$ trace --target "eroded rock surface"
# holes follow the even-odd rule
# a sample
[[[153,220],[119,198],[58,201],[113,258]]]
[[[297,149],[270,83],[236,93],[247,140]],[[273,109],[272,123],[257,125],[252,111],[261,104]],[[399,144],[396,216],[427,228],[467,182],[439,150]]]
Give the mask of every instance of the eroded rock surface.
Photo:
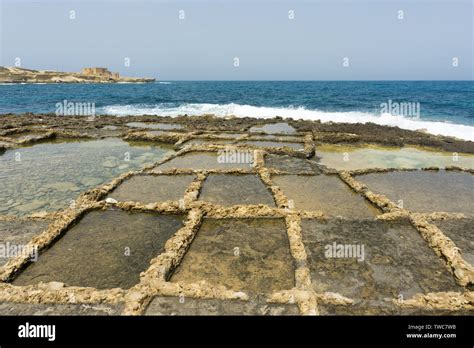
[[[169,201],[177,201],[184,198],[184,194],[188,186],[192,183],[196,176],[183,174],[170,176],[166,175],[143,175],[135,176],[125,181],[107,196],[118,201],[132,201],[146,203]]]
[[[33,262],[14,279],[13,284],[18,285],[36,284],[40,282],[59,281],[68,285],[91,287],[101,289],[121,287],[125,289],[139,283],[139,274],[148,268],[150,260],[162,252],[165,243],[182,225],[183,216],[175,215],[159,215],[151,213],[129,213],[118,210],[94,211],[87,214],[49,249],[41,254],[37,262]]]
[[[266,303],[262,300],[258,301],[253,299],[249,301],[210,299],[198,299],[182,297],[155,297],[146,310],[146,315],[299,315],[299,310],[295,304],[280,304]]]
[[[97,116],[93,118],[29,114],[25,115],[3,115],[0,119],[0,162],[5,164],[1,179],[3,183],[13,178],[15,184],[2,186],[6,204],[0,206],[0,245],[8,240],[39,245],[40,257],[37,264],[20,255],[0,264],[0,312],[5,314],[210,315],[327,315],[470,314],[474,309],[471,227],[473,170],[461,160],[441,172],[437,172],[448,155],[439,156],[439,150],[454,151],[464,159],[474,152],[474,143],[370,124],[325,124],[317,122],[274,119],[199,117],[179,116],[174,118],[155,116]],[[350,163],[352,148],[392,146],[390,153],[380,152],[382,160],[366,162],[364,157],[351,156],[363,166],[334,166],[313,155],[319,147],[348,149]],[[334,243],[364,246],[364,261],[348,257],[327,258],[322,252]],[[430,156],[397,158],[406,150],[392,147],[407,144],[429,146]],[[4,160],[37,146],[48,146],[47,153],[21,157],[20,163]],[[71,142],[85,145],[78,153],[92,156],[78,159],[60,150]],[[48,159],[45,170],[39,163],[24,171],[26,178],[14,176],[19,165]],[[10,215],[12,207],[28,217],[21,220]],[[412,172],[399,168],[425,166],[428,170]],[[33,179],[43,184],[20,187],[18,183],[28,183]],[[65,168],[75,163],[73,174],[65,176]],[[164,149],[159,156],[152,156],[154,146]],[[129,140],[129,150],[115,145]],[[26,198],[18,204],[23,189]],[[105,151],[116,152],[98,158]]]
[[[363,175],[357,178],[369,187],[373,191],[384,195],[404,208],[418,212],[430,212],[437,211],[441,212],[462,213],[474,214],[474,175],[468,173],[452,171],[399,171],[401,172],[377,173]]]
[[[48,227],[48,221],[39,221],[24,219],[14,219],[16,220],[4,221],[0,220],[0,248],[2,248],[0,255],[0,266],[4,265],[10,259],[16,256],[16,251],[20,251],[20,248],[26,246],[33,236],[37,235]],[[14,248],[15,252],[7,252],[6,248]]]
[[[463,290],[456,283],[444,264],[428,246],[414,228],[407,222],[391,222],[360,220],[329,220],[325,222],[305,218],[302,222],[303,241],[307,251],[313,286],[317,292],[337,292],[369,307],[367,301],[386,303],[392,299],[401,298],[407,299],[418,293]]]
[[[199,199],[213,203],[227,206],[241,204],[251,204],[255,205],[262,204],[273,206],[275,206],[272,195],[262,182],[258,176],[253,174],[236,175],[216,174],[210,174],[207,178],[202,187]]]
[[[268,292],[278,289],[288,289],[294,286],[293,266],[286,234],[284,221],[280,219],[205,219],[197,235],[184,259],[171,278],[172,282],[190,282],[204,280],[236,290],[247,290],[255,292]]]

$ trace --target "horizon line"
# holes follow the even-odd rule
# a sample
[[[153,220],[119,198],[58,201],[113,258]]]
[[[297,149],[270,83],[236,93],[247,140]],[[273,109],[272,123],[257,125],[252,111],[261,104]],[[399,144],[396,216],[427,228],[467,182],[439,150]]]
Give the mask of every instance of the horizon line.
[[[182,79],[160,79],[151,83],[168,82],[166,81],[181,82],[450,82],[463,82],[467,81],[474,82],[474,79],[460,79],[456,80],[444,79],[382,79],[359,79],[355,80],[329,79],[316,80],[308,79],[253,79],[243,80],[221,79],[223,80],[215,79],[208,79],[204,80],[194,79],[190,80]]]

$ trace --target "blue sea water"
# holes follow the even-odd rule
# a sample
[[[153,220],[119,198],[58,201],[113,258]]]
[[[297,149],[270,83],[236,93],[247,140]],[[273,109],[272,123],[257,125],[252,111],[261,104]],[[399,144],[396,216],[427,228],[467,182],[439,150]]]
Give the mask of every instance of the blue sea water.
[[[175,116],[180,114],[197,115],[208,114],[259,117],[270,117],[277,116],[337,122],[370,122],[389,125],[407,129],[423,129],[431,133],[455,136],[469,140],[474,140],[474,81],[172,81],[142,84],[30,84],[0,85],[0,114],[29,112],[38,113],[55,113],[57,103],[68,102],[95,103],[96,114],[112,114],[117,116],[150,114]],[[381,104],[390,102],[395,103],[419,103],[420,111],[419,115],[399,115],[382,111]]]

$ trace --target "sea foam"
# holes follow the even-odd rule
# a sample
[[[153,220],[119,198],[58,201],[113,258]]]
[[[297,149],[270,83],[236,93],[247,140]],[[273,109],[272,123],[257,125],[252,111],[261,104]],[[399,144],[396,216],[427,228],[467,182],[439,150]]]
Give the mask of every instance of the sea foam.
[[[465,125],[438,121],[432,121],[421,118],[417,118],[400,116],[394,116],[388,113],[380,114],[356,111],[344,112],[330,112],[300,107],[262,107],[236,104],[232,103],[226,104],[194,103],[190,103],[177,106],[164,103],[153,105],[113,105],[104,107],[99,110],[99,113],[121,116],[132,115],[159,115],[164,116],[193,115],[214,114],[218,116],[228,116],[233,115],[239,117],[271,118],[276,116],[287,117],[294,119],[319,120],[322,122],[368,123],[369,122],[381,125],[394,126],[404,129],[411,130],[422,130],[432,134],[456,137],[461,139],[474,141],[474,127]]]

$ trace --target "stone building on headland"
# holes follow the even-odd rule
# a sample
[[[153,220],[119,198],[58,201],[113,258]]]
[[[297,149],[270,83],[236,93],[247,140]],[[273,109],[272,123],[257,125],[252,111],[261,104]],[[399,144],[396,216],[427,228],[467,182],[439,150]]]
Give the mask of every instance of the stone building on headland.
[[[97,67],[88,67],[82,69],[81,72],[83,75],[94,76],[111,77],[109,78],[119,79],[120,77],[118,72],[114,73],[110,72],[107,68]]]
[[[0,66],[0,83],[143,83],[154,82],[155,78],[146,78],[124,77],[119,75],[119,73],[110,72],[107,68],[95,67],[90,67],[84,68],[79,72],[64,72],[48,70],[39,70],[27,69],[19,67],[4,67]]]

